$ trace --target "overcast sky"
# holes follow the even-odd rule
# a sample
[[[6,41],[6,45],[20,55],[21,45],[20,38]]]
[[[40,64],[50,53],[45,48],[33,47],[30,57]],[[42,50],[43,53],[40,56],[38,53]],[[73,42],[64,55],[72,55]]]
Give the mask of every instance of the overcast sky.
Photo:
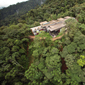
[[[10,5],[15,4],[19,2],[27,1],[29,0],[0,0],[0,7],[6,7]]]

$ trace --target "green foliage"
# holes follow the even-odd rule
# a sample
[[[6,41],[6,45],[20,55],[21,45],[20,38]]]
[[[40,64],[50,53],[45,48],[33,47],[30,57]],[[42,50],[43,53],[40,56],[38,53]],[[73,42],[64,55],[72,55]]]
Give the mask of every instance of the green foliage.
[[[47,38],[51,39],[53,37],[51,36],[50,35],[50,34],[44,31],[40,31],[39,35],[36,36],[38,37]]]
[[[44,19],[42,20],[47,20],[50,16],[50,14],[49,13],[45,13],[44,15]]]
[[[18,3],[14,5],[11,5],[12,6],[7,7],[0,10],[0,26],[3,26],[3,25],[13,24],[14,23],[14,24],[17,24],[18,22],[25,23],[26,21],[25,20],[21,20],[21,19],[25,19],[25,17],[24,14],[26,14],[27,12],[30,11],[31,9],[34,9],[37,5],[41,5],[41,1],[35,0],[35,3],[34,0],[30,0],[25,2]],[[43,2],[44,3],[46,0],[42,0]],[[17,8],[19,8],[17,9]],[[20,18],[21,18],[21,19]]]
[[[56,14],[52,14],[51,17],[52,20],[56,20],[57,18]]]
[[[21,43],[29,42],[29,39],[25,38],[21,40]]]
[[[19,53],[25,53],[25,50],[23,49],[21,49],[20,48]]]
[[[29,59],[26,55],[20,55],[22,56],[17,58],[19,63],[27,70],[28,69],[29,61],[28,63]]]
[[[69,25],[68,27],[69,22],[68,24],[67,22],[67,24],[68,29],[67,27],[68,30],[66,31],[70,32],[65,36],[66,40],[64,43],[64,47],[62,52],[60,53],[62,57],[64,57],[66,64],[68,68],[66,71],[66,79],[67,77],[65,85],[69,84],[74,85],[79,85],[79,82],[85,82],[81,79],[85,79],[83,76],[81,78],[81,74],[84,75],[83,72],[83,68],[82,70],[80,66],[84,66],[84,62],[85,61],[85,60],[81,58],[83,57],[84,59],[84,57],[85,56],[81,56],[79,60],[79,57],[82,53],[83,52],[85,52],[84,48],[85,46],[84,42],[85,38],[83,37],[85,37],[79,30],[79,28],[78,30],[76,26],[77,24],[78,23],[71,24],[72,26]],[[70,43],[66,43],[68,39],[69,37]],[[70,37],[70,33],[74,36],[72,37],[71,35]],[[68,28],[71,27],[71,29]],[[74,32],[75,30],[75,34]],[[83,62],[82,60],[83,60],[84,60]],[[75,29],[72,29],[73,28]]]
[[[22,85],[22,83],[21,82],[17,82],[13,85]]]
[[[77,47],[76,43],[74,43],[72,42],[71,44],[67,46],[68,53],[72,53],[75,52],[75,51]]]
[[[14,41],[15,46],[16,45],[20,45],[21,43],[20,44],[21,41],[17,39]]]
[[[15,52],[19,50],[19,47],[17,46],[13,46],[12,49],[13,52]]]
[[[85,56],[81,55],[80,58],[81,59],[78,59],[77,63],[81,66],[83,67],[85,64]]]
[[[21,81],[21,83],[26,82],[28,82],[25,80],[27,80],[24,75],[25,70],[28,69],[29,62],[29,58],[26,52],[28,51],[27,48],[28,48],[28,44],[29,40],[28,37],[30,35],[30,31],[29,30],[28,25],[24,24],[17,24],[19,25],[14,25],[10,26],[5,29],[4,27],[3,30],[1,27],[0,30],[2,29],[2,30],[3,34],[0,34],[1,35],[3,36],[2,41],[2,45],[0,45],[0,85],[2,82],[2,84],[6,83],[5,84],[9,83],[7,84],[12,84],[14,85],[16,81],[17,82]],[[15,28],[10,28],[13,26]],[[19,27],[17,30],[17,26]],[[23,33],[23,38],[22,36]],[[24,37],[26,37],[27,35],[27,38]],[[24,77],[24,81],[23,79]],[[5,83],[4,81],[5,79]],[[19,84],[18,82],[17,84]]]
[[[83,18],[81,14],[78,14],[77,17],[78,21],[82,23],[83,22]]]
[[[16,77],[15,76],[16,71],[14,67],[11,71],[6,74],[5,79],[7,79],[12,76],[12,77]]]
[[[34,9],[30,10],[27,14],[20,16],[20,18],[17,18],[13,16],[15,19],[14,21],[13,19],[9,25],[9,26],[2,26],[0,29],[0,84],[8,85],[81,85],[81,83],[85,84],[85,64],[84,60],[85,54],[85,28],[84,24],[85,20],[85,11],[84,13],[85,5],[84,0],[80,1],[81,0],[64,0],[47,0],[45,4],[44,4],[40,7],[36,7],[36,9]],[[46,33],[43,31],[38,35],[37,35],[33,41],[29,40],[29,35],[32,35],[32,33],[30,29],[31,27],[38,26],[41,21],[47,20],[49,21],[55,19],[55,20],[60,17],[64,17],[69,15],[77,18],[77,20],[76,19],[68,19],[66,22],[67,34],[64,35],[61,40],[51,41],[51,37],[52,38],[49,34],[50,33]],[[62,35],[65,30],[63,30],[60,34],[59,32],[59,36]],[[6,25],[10,22],[5,22],[4,21],[4,25]],[[30,2],[36,4],[34,1],[30,0]],[[10,20],[11,17],[9,15],[9,20]],[[40,3],[41,1],[39,0],[38,2]],[[78,5],[74,5],[77,3],[78,3]],[[78,21],[82,23],[79,23],[77,21],[78,19]],[[25,11],[24,9],[23,13]],[[7,19],[4,20],[6,20],[8,21]],[[0,23],[1,24],[3,24],[3,23]],[[82,55],[84,56],[79,56]]]
[[[37,66],[32,64],[31,65],[27,71],[25,73],[25,77],[26,75],[27,79],[29,79],[33,81],[34,80],[38,80],[38,79],[43,77],[41,76],[43,76],[41,72],[38,72]]]
[[[59,55],[58,56],[59,50],[57,48],[53,47],[51,49],[50,45],[52,45],[52,41],[51,40],[46,38],[47,39],[43,39],[43,35],[41,36],[40,37],[42,37],[42,41],[41,39],[40,41],[39,36],[36,36],[36,38],[32,47],[31,46],[32,50],[34,47],[33,55],[34,59],[34,63],[32,63],[28,70],[25,72],[25,76],[29,79],[34,82],[39,83],[38,85],[41,84],[41,85],[45,84],[43,85],[49,84],[50,81],[53,85],[55,81],[55,83],[61,82],[62,84],[61,77],[58,76],[61,75],[62,77],[61,73],[61,69],[60,71],[61,65],[61,59]],[[49,44],[48,42],[49,40]],[[58,74],[60,75],[57,75]],[[42,80],[44,81],[41,81]]]
[[[40,24],[40,23],[35,21],[34,24],[35,26],[39,26]]]
[[[85,24],[79,24],[79,29],[85,36]]]

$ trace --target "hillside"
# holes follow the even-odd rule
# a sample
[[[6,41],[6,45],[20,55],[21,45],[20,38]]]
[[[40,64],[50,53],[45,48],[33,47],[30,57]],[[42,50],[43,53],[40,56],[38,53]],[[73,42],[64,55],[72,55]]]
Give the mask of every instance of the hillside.
[[[43,5],[39,6],[34,9],[32,9],[23,15],[21,15],[17,20],[12,21],[10,24],[6,22],[7,24],[7,26],[4,25],[0,27],[0,85],[85,85],[85,0],[79,1],[81,0],[47,0]],[[64,18],[65,16],[69,16],[77,18],[75,19],[70,19],[66,20],[66,27],[62,29],[68,28],[66,34],[64,30],[59,33],[63,34],[62,38],[59,34],[58,37],[61,37],[60,39],[53,41],[51,39],[52,37],[47,33],[43,31],[38,35],[34,37],[36,39],[32,40],[29,38],[32,34],[33,35],[31,30],[30,29],[30,28],[41,25],[40,24],[40,22],[44,21],[48,21],[55,20],[59,18]],[[39,0],[35,0],[37,1]]]
[[[4,8],[0,10],[0,26],[5,25],[7,25],[15,21],[16,24],[18,18],[22,15],[26,13],[31,9],[34,9],[36,6],[41,5],[41,0],[34,0],[36,1],[32,0],[30,0],[28,1],[19,3],[12,5],[11,5],[8,7]],[[47,0],[42,0],[43,2],[43,3]]]
[[[38,8],[30,10],[27,14],[23,15],[19,20],[20,20],[28,24],[33,24],[31,23],[37,22],[46,21],[44,20],[48,21],[59,18],[59,17],[63,17],[69,15],[70,16],[77,17],[77,13],[74,15],[73,15],[75,12],[76,11],[77,12],[77,10],[74,11],[72,11],[71,11],[73,6],[77,5],[75,4],[80,4],[84,2],[84,0],[81,1],[77,0],[69,0],[67,1],[65,0],[66,1],[62,0],[58,1],[60,0],[52,0],[54,1],[50,0],[51,1],[47,0],[46,4],[45,4]],[[77,9],[79,9],[78,7]],[[81,17],[83,17],[82,15]],[[73,12],[73,14],[72,13]]]

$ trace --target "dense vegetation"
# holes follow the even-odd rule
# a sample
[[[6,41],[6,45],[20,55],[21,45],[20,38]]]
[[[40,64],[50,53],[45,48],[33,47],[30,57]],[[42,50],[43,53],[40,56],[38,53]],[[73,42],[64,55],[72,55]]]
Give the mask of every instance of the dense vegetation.
[[[27,0],[29,1],[19,3],[12,5],[9,6],[9,7],[1,9],[0,12],[0,26],[5,25],[6,25],[10,24],[14,22],[14,23],[18,23],[18,20],[21,15],[25,14],[31,9],[33,9],[37,6],[41,5],[41,0],[34,0],[36,1],[32,0]],[[44,4],[44,2],[47,0],[42,0]]]
[[[48,21],[59,18],[59,17],[63,17],[67,15],[74,16],[72,17],[77,17],[78,14],[82,12],[80,11],[83,10],[84,11],[83,7],[81,7],[85,5],[83,3],[83,5],[79,7],[78,8],[78,4],[80,4],[84,2],[84,0],[80,1],[81,0],[64,0],[66,1],[62,0],[58,1],[60,0],[49,0],[51,1],[47,0],[46,4],[44,4],[41,6],[35,9],[33,9],[26,14],[21,17],[20,20],[28,24],[31,24],[35,22],[33,21],[37,22],[35,21],[39,22],[47,20]],[[76,4],[76,7],[73,8],[73,6],[75,6]],[[79,11],[76,10],[77,8],[78,10]],[[84,13],[83,15],[85,16]],[[83,17],[82,15],[81,17]]]
[[[18,19],[19,22],[14,21],[16,22],[11,23],[7,26],[4,26],[4,25],[0,27],[0,84],[3,85],[85,85],[85,5],[84,0],[80,1],[81,0],[64,0],[66,1],[60,0],[47,0],[43,5],[31,10],[27,13],[22,16]],[[66,28],[68,28],[67,33],[60,40],[52,41],[47,32],[47,34],[43,32],[37,36],[36,36],[34,40],[30,40],[28,35],[32,35],[30,28],[39,25],[39,22],[46,20],[48,21],[59,18],[59,17],[63,17],[65,16],[71,16],[76,18],[78,20],[77,21],[74,19],[70,19],[66,21]],[[63,32],[64,33],[65,33],[64,29]],[[42,37],[42,39],[39,38]],[[44,38],[45,36],[45,40]]]
[[[78,28],[78,24],[77,22],[73,20],[69,20],[69,23],[67,23],[68,32],[61,40],[57,40],[54,42],[51,41],[48,37],[44,40],[40,40],[39,37],[36,37],[34,41],[34,44],[30,46],[30,49],[34,51],[33,52],[32,56],[34,57],[34,61],[29,68],[25,73],[25,75],[30,81],[28,85],[84,85],[85,83],[85,52],[85,35],[81,33],[81,32]],[[42,34],[42,38],[44,38],[44,34]],[[62,61],[65,60],[65,63]]]

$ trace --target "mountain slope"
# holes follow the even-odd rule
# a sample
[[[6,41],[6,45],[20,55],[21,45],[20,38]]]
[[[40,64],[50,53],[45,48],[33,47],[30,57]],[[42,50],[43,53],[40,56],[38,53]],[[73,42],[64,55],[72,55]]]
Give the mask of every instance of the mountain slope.
[[[2,23],[1,21],[0,26],[5,25],[7,25],[9,23],[4,24],[6,23],[4,22],[9,22],[10,25],[10,21],[14,20],[13,19],[17,21],[17,18],[23,14],[27,13],[30,9],[34,9],[36,6],[41,5],[41,0],[30,0],[25,2],[14,4],[16,5],[10,5],[9,7],[5,8],[4,7],[1,11],[0,9],[0,22],[2,19]],[[42,0],[44,2],[47,0]]]
[[[81,1],[77,0],[65,0],[68,2],[66,3],[65,1],[61,0],[47,0],[47,2],[41,6],[40,6],[35,9],[30,10],[29,12],[21,16],[17,20],[16,24],[14,23],[9,24],[8,26],[4,26],[0,27],[0,84],[3,85],[85,85],[85,17],[85,5],[84,0]],[[67,34],[60,39],[53,42],[49,37],[47,37],[51,35],[46,36],[43,32],[38,36],[35,36],[35,40],[34,41],[29,39],[29,36],[33,34],[32,33],[30,29],[32,27],[38,26],[39,24],[39,22],[46,20],[48,21],[59,18],[59,17],[63,17],[66,16],[71,16],[76,17],[79,22],[75,21],[75,19],[68,20],[66,23],[68,24],[66,26],[67,30]],[[39,40],[40,35],[43,38],[45,35],[46,39]]]
[[[23,15],[24,19],[21,17],[20,20],[23,21],[28,24],[34,23],[35,21],[39,22],[47,20],[47,21],[59,18],[61,16],[58,14],[62,13],[60,14],[62,15],[67,12],[71,9],[71,7],[75,6],[76,4],[80,4],[84,2],[85,2],[84,0],[80,1],[81,0],[64,0],[66,1],[62,0],[47,0],[45,4],[40,7],[29,11],[27,14]],[[75,17],[74,15],[73,17]]]

